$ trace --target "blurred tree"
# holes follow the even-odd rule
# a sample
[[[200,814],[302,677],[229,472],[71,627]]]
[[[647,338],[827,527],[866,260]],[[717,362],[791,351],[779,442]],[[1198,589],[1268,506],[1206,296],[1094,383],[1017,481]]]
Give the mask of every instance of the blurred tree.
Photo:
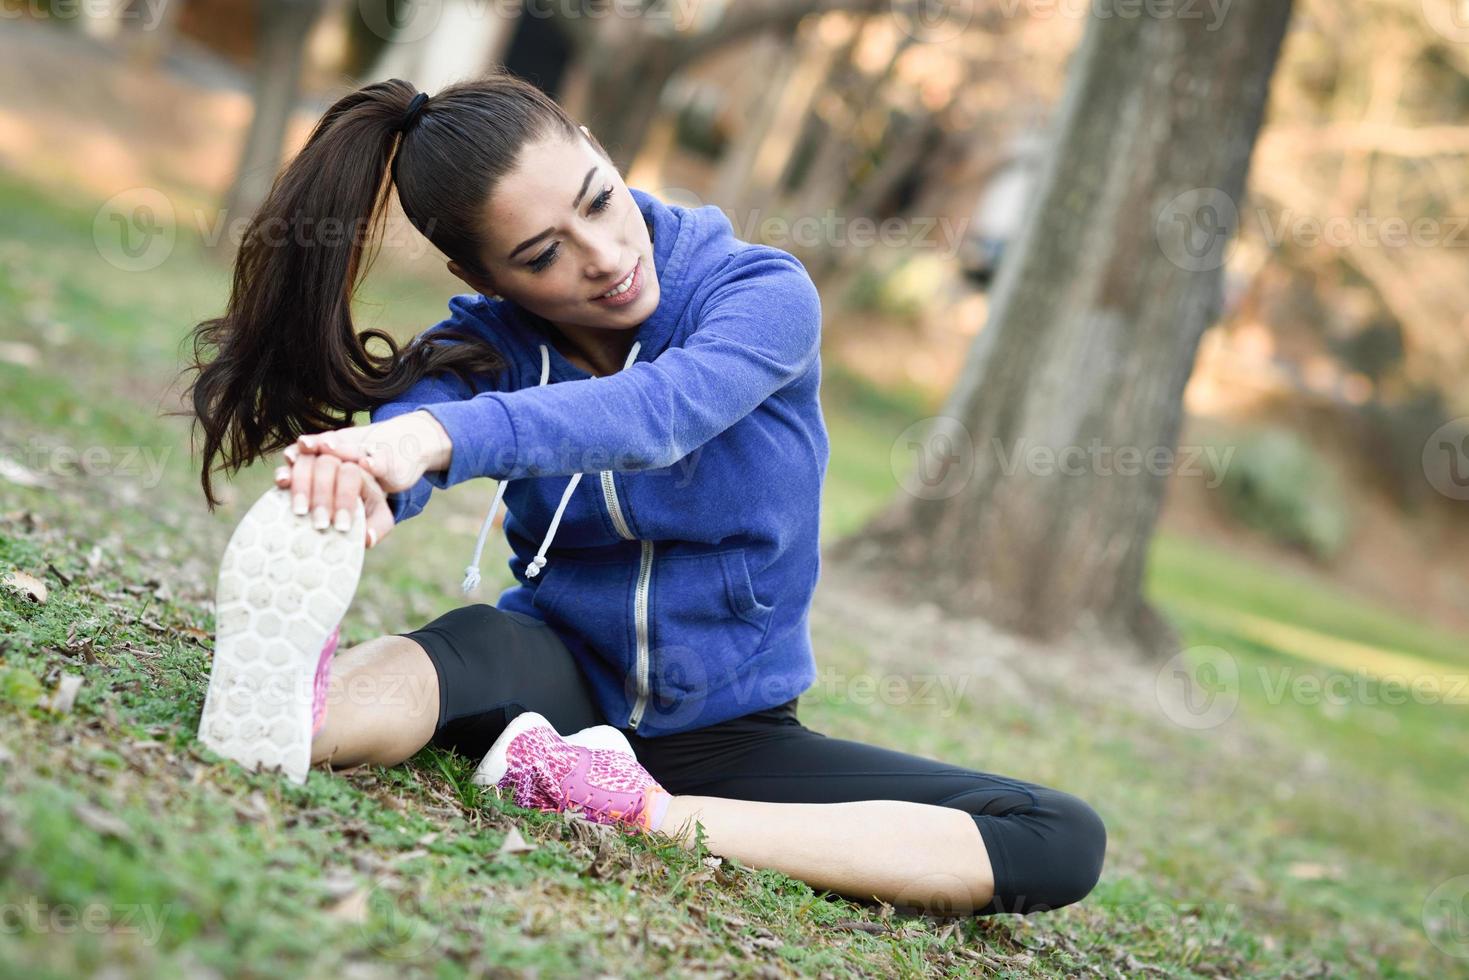
[[[305,51],[310,31],[325,5],[325,0],[260,0],[256,8],[257,41],[255,57],[254,111],[242,151],[238,170],[225,206],[230,215],[252,215],[268,194],[282,161],[284,140],[291,113],[297,101]]]
[[[670,0],[642,0],[640,16],[605,16],[612,0],[582,0],[584,7],[602,10],[601,16],[561,16],[555,20],[573,44],[580,73],[581,103],[568,106],[594,130],[620,169],[628,170],[654,121],[663,89],[676,71],[726,45],[772,31],[791,33],[810,14],[838,10],[873,12],[885,9],[892,0],[748,0],[722,5],[722,13],[708,25],[675,23]]]
[[[880,560],[896,582],[954,611],[981,615],[1005,628],[1043,639],[1077,633],[1152,652],[1173,649],[1172,629],[1142,600],[1141,581],[1166,479],[1155,455],[1172,455],[1179,430],[1182,395],[1202,334],[1219,312],[1223,252],[1233,231],[1227,213],[1239,202],[1291,5],[1287,0],[1236,0],[1219,23],[1176,16],[1105,17],[1092,13],[1058,116],[1056,140],[1025,229],[999,276],[990,317],[939,420],[895,448],[895,460],[917,456],[918,468],[894,503],[861,533],[833,547],[833,558]]]

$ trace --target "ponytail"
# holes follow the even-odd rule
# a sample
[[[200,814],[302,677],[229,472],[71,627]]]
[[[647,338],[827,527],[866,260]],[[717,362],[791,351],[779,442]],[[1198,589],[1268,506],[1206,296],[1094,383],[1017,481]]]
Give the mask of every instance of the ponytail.
[[[481,273],[482,213],[493,186],[510,170],[523,143],[554,131],[569,137],[580,132],[559,106],[533,86],[501,70],[484,79],[457,84],[425,102],[410,83],[396,79],[367,86],[336,101],[317,124],[303,149],[277,178],[266,200],[248,225],[234,266],[229,304],[223,316],[199,323],[191,333],[194,380],[188,390],[195,424],[203,433],[201,484],[210,510],[217,504],[211,477],[215,468],[231,472],[292,444],[298,436],[350,425],[354,415],[395,398],[426,375],[449,373],[463,380],[503,369],[501,354],[482,339],[457,330],[441,330],[403,350],[385,330],[355,330],[350,303],[377,252],[368,247],[379,238],[394,184],[410,222],[446,255],[468,270]],[[405,133],[398,129],[411,107],[418,119]],[[372,340],[381,341],[386,350],[368,350]]]

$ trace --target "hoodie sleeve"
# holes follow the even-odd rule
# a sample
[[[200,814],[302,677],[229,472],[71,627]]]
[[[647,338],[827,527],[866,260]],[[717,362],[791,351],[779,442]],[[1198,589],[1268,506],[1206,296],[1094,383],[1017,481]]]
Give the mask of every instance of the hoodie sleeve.
[[[436,404],[463,401],[474,394],[454,375],[425,376],[397,398],[370,410],[370,421],[377,423]],[[445,489],[450,485],[445,471],[437,471],[428,473],[408,490],[387,494],[387,500],[396,524],[419,514],[426,505],[434,488]],[[416,343],[435,331],[450,327],[479,329],[479,320],[472,311],[474,304],[483,301],[481,297],[465,295],[453,297],[450,302],[451,316],[430,328],[414,339]],[[480,387],[503,388],[504,378],[480,380]]]
[[[821,312],[818,292],[800,261],[786,251],[756,246],[737,255],[726,282],[713,289],[696,314],[696,324],[684,347],[669,347],[653,361],[637,363],[612,375],[508,392],[488,392],[460,401],[444,401],[424,406],[445,427],[454,448],[446,482],[450,486],[474,477],[509,479],[607,470],[634,471],[668,467],[718,435],[810,369],[819,355]]]

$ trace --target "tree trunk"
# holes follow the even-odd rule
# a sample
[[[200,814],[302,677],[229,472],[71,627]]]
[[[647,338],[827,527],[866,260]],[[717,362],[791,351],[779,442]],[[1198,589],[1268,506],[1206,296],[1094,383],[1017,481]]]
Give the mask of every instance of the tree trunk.
[[[918,466],[901,479],[905,492],[862,533],[833,547],[832,558],[880,561],[900,590],[915,590],[953,612],[982,615],[1003,628],[1043,640],[1079,635],[1160,654],[1173,642],[1172,631],[1141,598],[1141,580],[1167,477],[1188,460],[1172,458],[1181,421],[1182,397],[1201,335],[1218,313],[1224,247],[1237,222],[1227,220],[1240,197],[1291,5],[1285,0],[1237,0],[1219,26],[1183,17],[1092,18],[1077,56],[1057,121],[1059,135],[1021,238],[1001,269],[989,322],[978,338],[940,418],[910,429],[894,447],[894,468],[917,457]]]
[[[309,33],[323,6],[323,0],[269,0],[258,5],[257,13],[256,73],[254,109],[236,177],[227,202],[227,213],[232,216],[252,216],[268,194],[282,162],[284,141],[290,117],[298,96],[304,53]]]

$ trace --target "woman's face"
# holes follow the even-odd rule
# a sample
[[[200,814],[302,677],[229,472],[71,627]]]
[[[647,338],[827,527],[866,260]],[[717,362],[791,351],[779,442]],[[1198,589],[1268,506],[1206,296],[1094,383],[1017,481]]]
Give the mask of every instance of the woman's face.
[[[482,260],[492,279],[487,283],[472,282],[453,262],[450,269],[480,291],[496,293],[555,324],[623,330],[636,328],[656,310],[660,296],[649,233],[640,210],[615,167],[586,140],[555,138],[525,145],[514,170],[501,181],[485,207],[486,239]],[[606,295],[621,286],[622,293]]]

